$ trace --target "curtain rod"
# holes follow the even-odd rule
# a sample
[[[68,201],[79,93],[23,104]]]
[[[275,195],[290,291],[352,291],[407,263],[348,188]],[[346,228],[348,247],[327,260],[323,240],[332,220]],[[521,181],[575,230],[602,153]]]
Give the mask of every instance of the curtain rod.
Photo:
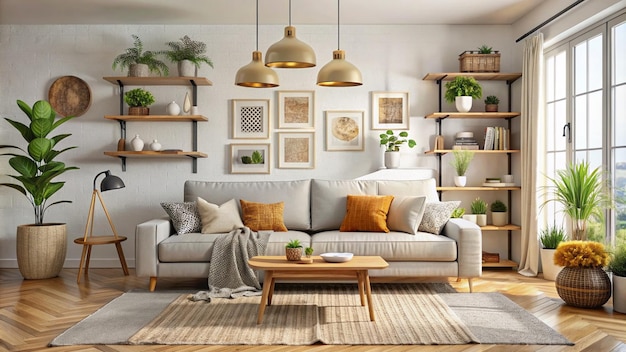
[[[586,0],[578,0],[573,3],[559,12],[543,22],[526,33],[520,37],[516,40],[516,43],[519,42],[527,37],[536,31],[542,28],[546,25],[553,21],[581,3]]]

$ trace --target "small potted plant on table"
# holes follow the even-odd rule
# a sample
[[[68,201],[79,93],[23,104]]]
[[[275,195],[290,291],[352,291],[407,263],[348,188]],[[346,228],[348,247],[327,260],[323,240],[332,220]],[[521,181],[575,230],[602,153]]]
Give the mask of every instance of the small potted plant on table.
[[[149,115],[149,106],[155,102],[154,96],[148,91],[141,88],[136,88],[125,93],[124,100],[129,106],[128,113],[130,115]]]
[[[287,243],[285,247],[286,249],[286,257],[288,261],[299,261],[301,260],[303,248],[300,240],[294,239],[296,240],[291,240]]]
[[[411,148],[415,147],[416,143],[414,139],[408,139],[408,132],[404,131],[400,132],[397,137],[392,130],[387,130],[386,132],[379,135],[380,139],[380,145],[385,147],[385,168],[398,168],[400,163],[400,148],[405,142]]]

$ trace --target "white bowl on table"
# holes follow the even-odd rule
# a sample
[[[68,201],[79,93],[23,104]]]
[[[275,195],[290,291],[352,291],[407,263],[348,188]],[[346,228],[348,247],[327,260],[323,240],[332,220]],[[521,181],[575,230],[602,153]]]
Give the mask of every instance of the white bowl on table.
[[[320,255],[326,262],[337,263],[346,262],[352,259],[353,255],[353,253],[340,253],[334,252],[336,253],[324,253]]]

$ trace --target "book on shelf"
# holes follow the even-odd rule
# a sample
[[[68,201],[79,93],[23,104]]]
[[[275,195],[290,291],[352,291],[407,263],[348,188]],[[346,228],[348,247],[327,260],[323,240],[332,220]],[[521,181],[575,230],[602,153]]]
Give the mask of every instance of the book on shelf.
[[[454,145],[452,149],[455,150],[479,150],[479,145],[477,144],[475,145]]]
[[[486,127],[485,131],[484,150],[509,150],[510,144],[510,130],[503,127],[496,126],[494,127]]]

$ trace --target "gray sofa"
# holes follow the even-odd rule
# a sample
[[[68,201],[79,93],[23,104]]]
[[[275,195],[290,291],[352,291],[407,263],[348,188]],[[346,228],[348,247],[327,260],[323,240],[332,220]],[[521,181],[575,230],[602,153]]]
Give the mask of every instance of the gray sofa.
[[[328,252],[350,252],[356,255],[379,255],[389,262],[389,267],[383,270],[371,270],[370,277],[391,281],[417,277],[446,277],[467,278],[472,291],[472,278],[481,276],[482,238],[480,228],[471,222],[460,219],[449,219],[440,235],[423,232],[412,234],[396,231],[386,232],[338,232],[339,228],[346,213],[346,198],[348,194],[369,195],[426,196],[426,202],[439,202],[434,179],[405,181],[393,180],[380,181],[372,180],[313,180],[242,182],[218,182],[186,181],[184,187],[184,202],[194,202],[198,196],[213,204],[222,204],[232,199],[264,203],[284,202],[284,223],[289,231],[271,233],[265,255],[284,255],[285,242],[297,238],[306,246],[311,245],[317,254]],[[189,233],[177,236],[168,217],[141,222],[136,228],[136,274],[140,277],[150,277],[150,290],[154,291],[158,277],[179,278],[208,278],[213,243],[220,234]]]

